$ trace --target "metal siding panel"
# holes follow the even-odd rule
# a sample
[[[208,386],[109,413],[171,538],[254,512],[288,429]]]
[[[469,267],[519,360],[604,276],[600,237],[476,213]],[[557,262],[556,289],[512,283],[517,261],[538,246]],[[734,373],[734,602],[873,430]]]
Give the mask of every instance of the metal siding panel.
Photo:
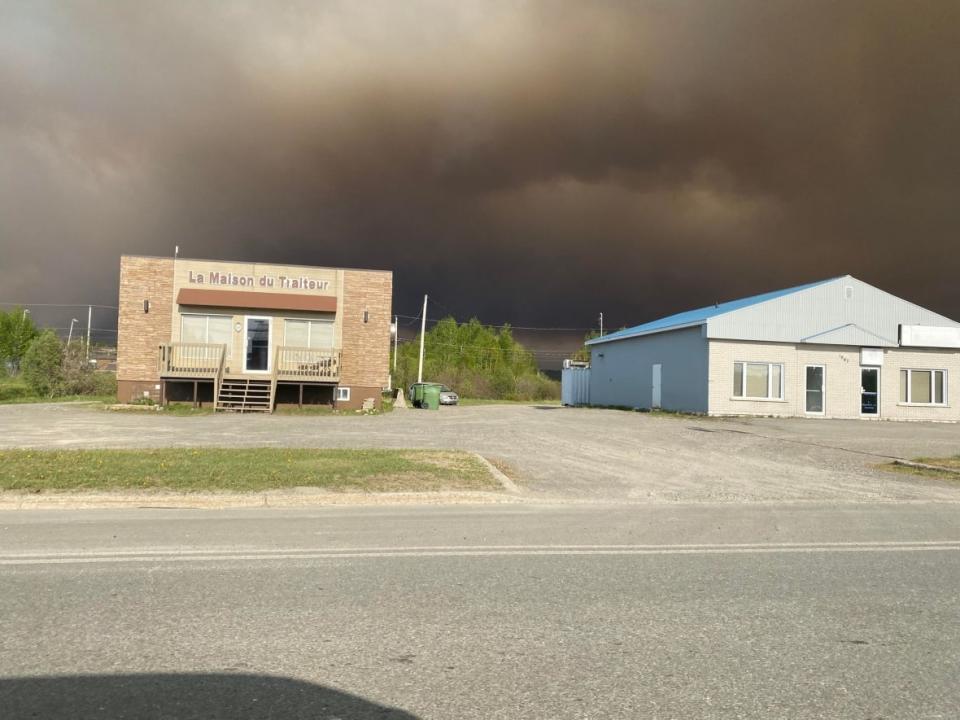
[[[619,341],[591,347],[590,402],[594,405],[601,405],[649,408],[652,402],[652,365],[662,364],[661,403],[664,409],[707,412],[708,345],[699,327],[695,327]]]
[[[710,319],[707,323],[709,337],[716,338],[796,343],[815,335],[838,329],[851,324],[870,334],[887,339],[889,345],[896,345],[899,324],[921,324],[956,327],[960,324],[848,276],[801,292]],[[847,299],[845,288],[852,287],[852,296]],[[871,346],[884,343],[870,342]]]

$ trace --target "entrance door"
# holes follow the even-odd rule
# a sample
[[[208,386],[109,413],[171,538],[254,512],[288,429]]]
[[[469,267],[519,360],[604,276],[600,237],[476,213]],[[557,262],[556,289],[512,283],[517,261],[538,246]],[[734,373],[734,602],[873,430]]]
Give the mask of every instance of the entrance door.
[[[877,416],[879,412],[879,368],[871,368],[863,367],[861,370],[861,414],[865,416]]]
[[[661,408],[661,384],[662,364],[654,364],[652,367],[652,395],[651,408]]]
[[[805,372],[806,376],[805,401],[805,412],[809,414],[824,414],[825,368],[821,365],[808,365]]]
[[[245,372],[267,372],[270,368],[269,354],[271,321],[269,317],[254,317],[248,316],[245,320],[245,359],[244,368]]]

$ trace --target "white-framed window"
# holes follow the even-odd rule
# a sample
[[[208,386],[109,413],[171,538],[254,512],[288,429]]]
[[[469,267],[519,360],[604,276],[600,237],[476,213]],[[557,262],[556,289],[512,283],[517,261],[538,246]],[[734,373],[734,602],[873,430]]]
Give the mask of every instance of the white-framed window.
[[[336,401],[350,401],[350,387],[336,387]]]
[[[762,400],[783,400],[784,376],[783,364],[775,363],[734,362],[734,379],[733,396],[736,398]]]
[[[910,404],[946,405],[948,401],[947,370],[917,369],[900,369],[900,402]]]
[[[297,347],[317,349],[328,349],[333,347],[334,341],[334,324],[332,320],[286,319],[284,325],[284,345],[290,347]]]
[[[229,358],[231,354],[233,317],[224,315],[209,315],[189,313],[181,314],[181,342],[188,343],[219,344],[226,344],[226,357]]]

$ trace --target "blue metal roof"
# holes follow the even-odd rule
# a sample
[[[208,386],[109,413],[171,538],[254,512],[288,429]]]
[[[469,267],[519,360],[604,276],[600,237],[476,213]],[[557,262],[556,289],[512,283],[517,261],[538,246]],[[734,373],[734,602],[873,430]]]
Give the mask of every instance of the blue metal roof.
[[[831,282],[840,278],[831,278],[811,283],[766,293],[683,312],[592,339],[585,344],[589,345],[598,344],[635,336],[665,331],[681,327],[698,325],[713,317],[775,299]]]

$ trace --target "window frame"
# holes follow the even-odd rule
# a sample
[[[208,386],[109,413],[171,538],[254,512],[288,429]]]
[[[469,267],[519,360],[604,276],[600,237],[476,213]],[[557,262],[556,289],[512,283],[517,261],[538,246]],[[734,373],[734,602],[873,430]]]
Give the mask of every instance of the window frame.
[[[949,389],[948,370],[944,368],[899,368],[899,376],[901,385],[898,397],[898,404],[903,405],[925,407],[949,407]],[[930,374],[930,402],[913,401],[912,396],[912,376],[913,372],[924,372]],[[942,375],[943,391],[943,402],[936,402],[936,376],[938,372]],[[906,399],[900,400],[901,395]],[[907,383],[904,389],[903,382]]]
[[[347,387],[337,386],[336,390],[336,394],[335,398],[337,402],[349,402],[351,397],[351,388]]]
[[[332,350],[335,346],[335,321],[329,319],[307,318],[284,318],[284,345],[288,345],[287,338],[287,329],[289,323],[305,323],[307,327],[306,346],[307,349],[321,350]],[[329,346],[315,348],[311,345],[312,337],[312,327],[313,323],[330,325],[330,342]]]
[[[736,366],[741,365],[741,372],[740,395],[733,394],[733,400],[771,402],[785,402],[785,392],[786,382],[785,363],[781,362],[749,361],[734,361],[734,377],[736,377]],[[767,396],[750,396],[746,395],[747,379],[747,368],[750,365],[767,366]],[[779,396],[771,395],[774,385],[773,367],[780,367]]]
[[[808,415],[825,415],[826,407],[826,372],[827,368],[825,364],[821,363],[812,363],[804,365],[804,375],[803,379],[804,387],[804,394],[803,398],[804,408],[804,413]],[[822,368],[820,395],[822,409],[819,411],[811,411],[807,409],[807,395],[809,391],[807,384],[807,368]]]
[[[183,312],[179,313],[181,320],[179,341],[183,342],[184,333],[183,329],[184,323],[184,319],[188,317],[201,317],[205,319],[204,338],[203,344],[221,344],[219,343],[210,343],[209,337],[209,320],[211,317],[220,318],[227,318],[230,322],[230,341],[225,343],[225,359],[230,359],[232,354],[233,337],[234,329],[234,316],[225,314],[213,313]]]

